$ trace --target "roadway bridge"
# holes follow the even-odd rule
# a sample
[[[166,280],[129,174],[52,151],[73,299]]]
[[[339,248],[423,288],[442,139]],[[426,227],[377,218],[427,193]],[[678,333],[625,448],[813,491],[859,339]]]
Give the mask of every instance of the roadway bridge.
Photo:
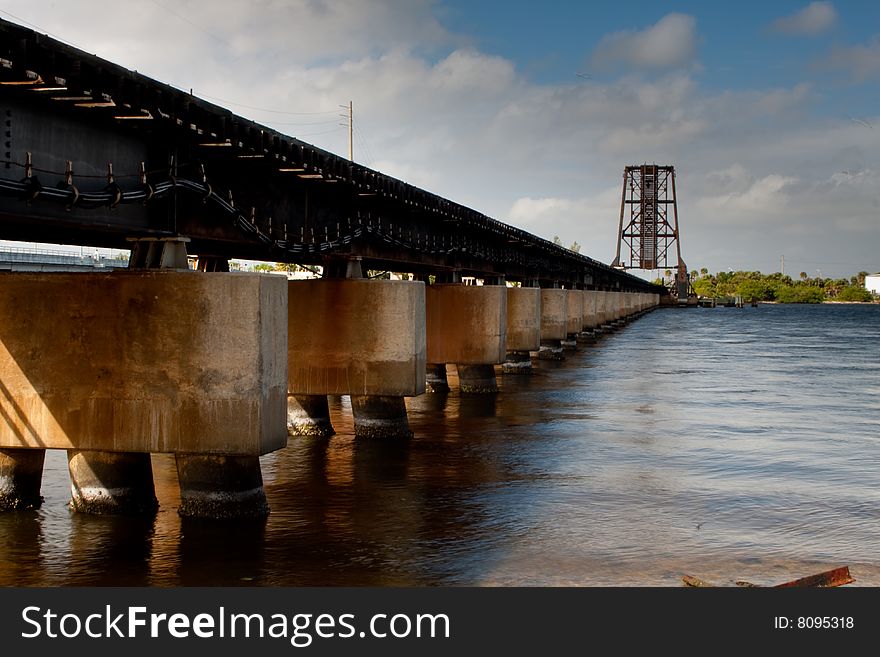
[[[225,109],[14,24],[0,20],[0,106],[6,130],[0,172],[0,239],[131,249],[128,268],[108,272],[6,272],[0,280],[0,508],[37,507],[45,448],[68,450],[73,508],[89,513],[152,512],[156,508],[149,454],[162,451],[176,454],[183,515],[221,517],[267,514],[258,457],[285,446],[289,435],[332,435],[326,395],[351,395],[356,436],[363,439],[408,438],[405,397],[448,392],[447,365],[456,367],[462,394],[492,394],[498,391],[496,372],[529,372],[532,358],[562,358],[566,350],[658,305],[664,289],[458,204],[249,121]],[[292,282],[277,276],[228,272],[230,257],[322,266],[322,279]],[[369,279],[369,270],[399,272],[398,280]],[[196,255],[198,272],[187,265]]]

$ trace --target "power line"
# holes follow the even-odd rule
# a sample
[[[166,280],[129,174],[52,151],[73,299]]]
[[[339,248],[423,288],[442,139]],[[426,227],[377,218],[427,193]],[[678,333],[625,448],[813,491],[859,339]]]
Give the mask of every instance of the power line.
[[[293,112],[289,111],[258,107],[245,104],[218,97],[208,95],[201,93],[196,94],[200,97],[222,102],[228,104],[249,109],[263,112],[287,115],[313,115],[336,114],[338,110],[315,111],[309,112]]]
[[[179,13],[155,0],[149,0],[156,6],[179,19],[193,27],[204,34],[212,38],[231,50],[231,46],[228,41],[206,30],[199,24],[187,18]]]
[[[368,159],[367,162],[371,164],[376,162],[376,158],[364,134],[360,129],[358,125],[355,125],[354,128],[355,134],[361,142]]]

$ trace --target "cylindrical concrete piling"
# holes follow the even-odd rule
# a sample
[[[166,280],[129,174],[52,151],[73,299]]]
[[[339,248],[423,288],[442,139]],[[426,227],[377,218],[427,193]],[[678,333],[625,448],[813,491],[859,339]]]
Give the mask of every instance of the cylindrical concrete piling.
[[[45,450],[39,449],[11,449],[0,449],[0,512],[10,510],[33,509],[39,508],[43,501],[40,494],[42,473],[45,455]]]
[[[288,411],[287,415],[288,433],[293,436],[307,436],[324,437],[331,436],[335,433],[330,418],[328,400],[326,395],[288,395]]]
[[[458,365],[457,367],[460,384],[460,392],[468,394],[474,394],[497,393],[499,389],[493,365],[481,364],[475,365]]]
[[[402,439],[411,438],[413,434],[409,426],[404,398],[400,396],[352,395],[351,399],[354,422],[355,438]]]
[[[426,392],[445,393],[450,391],[447,375],[446,365],[430,363],[426,365]]]
[[[155,513],[158,507],[153,481],[150,453],[68,450],[68,463],[71,486],[71,508],[79,512],[94,514],[109,514],[140,515]]]
[[[259,456],[176,454],[176,460],[180,492],[180,505],[178,512],[182,517],[220,519],[257,518],[268,516],[269,508],[264,491]]]
[[[502,366],[502,372],[505,374],[530,374],[533,372],[530,351],[509,351],[506,355],[506,359]]]

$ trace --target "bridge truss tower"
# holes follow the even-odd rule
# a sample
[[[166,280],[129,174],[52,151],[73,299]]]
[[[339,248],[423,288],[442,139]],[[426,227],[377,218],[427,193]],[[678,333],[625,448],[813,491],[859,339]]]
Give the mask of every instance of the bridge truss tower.
[[[681,254],[674,167],[649,164],[624,167],[624,171],[616,256],[611,266],[624,270],[631,269],[651,270],[674,267],[676,273],[672,293],[681,303],[685,303],[689,293],[689,275]]]

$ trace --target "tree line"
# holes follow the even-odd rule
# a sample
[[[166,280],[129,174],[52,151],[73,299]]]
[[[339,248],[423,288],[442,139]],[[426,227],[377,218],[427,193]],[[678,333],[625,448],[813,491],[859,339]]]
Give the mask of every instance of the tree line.
[[[706,268],[690,271],[691,285],[698,296],[712,298],[731,296],[741,296],[745,302],[764,301],[772,301],[782,303],[820,303],[824,301],[870,302],[874,300],[873,295],[865,289],[864,282],[868,272],[863,271],[849,278],[834,278],[810,277],[802,271],[796,279],[778,272],[766,275],[756,271],[719,272],[712,275]]]

